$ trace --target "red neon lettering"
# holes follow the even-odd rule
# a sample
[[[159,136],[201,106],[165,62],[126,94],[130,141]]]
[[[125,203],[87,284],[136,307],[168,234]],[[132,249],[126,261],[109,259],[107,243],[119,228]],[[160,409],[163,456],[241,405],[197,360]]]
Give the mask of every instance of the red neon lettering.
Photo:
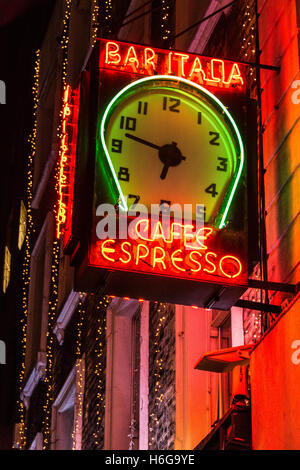
[[[148,256],[149,252],[149,250],[147,246],[143,244],[138,244],[136,247],[136,258],[135,262],[137,266],[138,264],[140,259],[144,259]],[[144,254],[141,253],[141,250],[144,249]]]
[[[189,254],[190,261],[191,261],[197,265],[197,268],[191,268],[192,273],[193,272],[197,272],[201,270],[201,265],[199,261],[195,259],[194,259],[193,255],[197,255],[201,257],[203,255],[197,251],[191,251]]]
[[[185,63],[189,58],[190,57],[188,54],[178,53],[174,53],[174,55],[178,56],[179,60],[178,69],[178,75],[181,76],[185,77],[186,76],[185,71]]]
[[[126,259],[124,259],[120,257],[119,259],[122,263],[126,264],[130,262],[132,258],[130,252],[126,251],[124,247],[127,245],[129,249],[131,247],[131,243],[126,241],[121,244],[121,250],[126,254],[128,258]]]
[[[204,227],[199,229],[196,235],[196,239],[201,248],[203,248],[205,251],[207,248],[207,246],[203,244],[203,240],[204,241],[212,234],[213,230],[213,228],[208,227]]]
[[[63,119],[67,119],[65,118],[71,114],[71,111],[68,105],[69,104],[65,104],[63,111]]]
[[[170,235],[170,239],[167,239],[162,225],[160,221],[156,222],[152,230],[150,239],[146,234],[149,228],[149,219],[139,219],[135,225],[135,232],[137,237],[145,241],[151,242],[155,240],[163,239],[167,243],[173,243],[174,239],[179,239],[183,238],[184,246],[190,248],[194,248],[194,246],[189,244],[195,237],[200,248],[206,250],[207,246],[203,242],[213,233],[213,228],[208,227],[204,227],[200,228],[196,234],[190,233],[194,228],[192,224],[181,224],[178,222],[173,222],[171,225]],[[145,224],[143,229],[142,226],[143,224]]]
[[[114,253],[115,251],[115,249],[113,248],[107,248],[106,245],[108,243],[114,243],[117,241],[112,239],[108,239],[104,241],[101,246],[101,253],[104,258],[112,262],[115,262],[115,260],[107,255],[107,253]]]
[[[67,85],[64,91],[63,98],[63,109],[62,114],[63,118],[62,123],[62,136],[60,144],[60,162],[58,182],[58,192],[59,196],[57,218],[56,235],[59,240],[62,233],[62,226],[66,221],[67,206],[64,200],[64,189],[66,186],[67,177],[65,173],[65,165],[68,159],[65,155],[69,148],[68,147],[67,122],[67,117],[71,115],[71,110],[69,106],[70,91],[71,91],[70,85]]]
[[[154,50],[152,48],[146,47],[144,51],[144,64],[145,68],[148,68],[148,66],[152,66],[154,72],[155,68],[156,70],[156,65],[154,61],[155,57],[156,59],[156,54]]]
[[[138,227],[142,224],[146,223],[146,227],[144,229],[144,234],[149,228],[149,219],[140,219],[136,222],[135,226],[135,230],[137,237],[143,239],[141,240],[149,241],[149,242],[153,240],[151,239],[150,239],[144,236],[139,232]]]
[[[215,59],[212,59],[210,62],[210,78],[206,77],[206,81],[207,81],[209,85],[209,82],[216,84],[214,83],[218,83],[222,80],[219,78],[214,77],[213,71],[214,65],[213,66]]]
[[[64,93],[64,103],[68,103],[70,94],[70,85],[67,85]]]
[[[173,239],[180,239],[182,235],[182,229],[183,225],[177,222],[175,222],[171,224],[171,237],[170,241],[171,243],[175,240]],[[176,227],[180,227],[181,230],[179,231],[173,228]]]
[[[217,258],[217,254],[213,252],[208,252],[205,254],[205,258],[206,262],[212,266],[212,269],[209,269],[205,268],[202,270],[210,274],[214,273],[216,271],[216,267],[215,264],[208,259],[208,256],[214,256],[212,257]]]
[[[139,63],[136,52],[134,46],[130,46],[128,50],[124,64],[126,67],[128,64],[128,62],[137,67],[135,68],[139,68]]]
[[[240,261],[239,260],[239,259],[234,256],[230,255],[227,255],[222,257],[219,263],[219,267],[223,275],[229,278],[233,278],[238,277],[242,270],[242,266]],[[230,260],[231,262],[231,266],[237,263],[238,267],[238,271],[234,274],[232,274],[231,269],[227,270],[230,272],[226,272],[223,267],[223,264],[225,260]]]
[[[114,42],[107,42],[106,45],[105,64],[114,64],[116,65],[120,63],[121,61],[121,55],[118,53],[120,48],[118,44]]]
[[[211,62],[211,76],[214,81],[221,82],[219,81],[225,82],[225,76],[224,61],[222,60],[216,59],[212,59]],[[216,69],[219,73],[220,71],[220,66],[221,68],[221,77],[216,77],[215,75]]]
[[[202,76],[202,79],[205,80],[206,80],[206,78],[204,70],[203,70],[201,62],[199,58],[197,56],[194,60],[189,76],[191,77],[195,74],[199,74],[199,72]]]
[[[164,269],[167,270],[166,265],[164,261],[166,253],[164,249],[162,247],[156,246],[152,252],[151,261],[152,266],[154,269],[157,263],[161,263],[162,264]],[[160,252],[160,257],[158,254],[159,250]]]
[[[131,67],[136,74],[138,69],[143,69],[150,75],[157,71],[161,74],[171,74],[184,77],[188,76],[190,80],[197,82],[204,83],[210,86],[227,86],[233,83],[239,86],[244,85],[244,79],[241,73],[239,64],[218,59],[211,59],[191,54],[174,51],[169,51],[135,45],[127,45],[113,41],[106,41],[105,48],[104,64],[115,66]]]
[[[187,224],[186,223],[183,227],[184,231],[184,246],[189,248],[193,248],[193,246],[190,246],[188,243],[188,238],[189,238],[191,242],[194,238],[194,234],[192,233],[188,233],[189,230],[193,230],[193,225]]]
[[[243,86],[244,82],[244,81],[241,75],[241,73],[239,67],[237,63],[234,63],[232,67],[230,75],[228,81],[223,80],[225,84],[229,84],[233,81],[239,81]]]
[[[171,64],[172,60],[173,52],[170,52],[168,55],[168,74],[172,74],[172,66]]]
[[[128,241],[123,241],[120,245],[116,239],[108,239],[99,244],[101,254],[103,258],[116,266],[117,264],[130,267],[138,266],[138,269],[147,272],[152,268],[155,272],[166,272],[175,275],[174,270],[178,273],[194,274],[197,279],[197,274],[201,271],[210,275],[215,274],[218,270],[218,275],[231,279],[237,278],[242,273],[242,263],[238,258],[232,255],[225,255],[220,259],[217,253],[210,251],[204,253],[198,250],[185,251],[182,247],[174,250],[174,251],[158,245],[154,246],[143,244],[144,243],[133,244]],[[148,258],[149,262],[144,261]]]
[[[179,267],[176,263],[178,262],[182,262],[184,261],[183,258],[175,256],[178,254],[176,253],[182,253],[182,251],[183,250],[179,249],[173,252],[171,256],[171,261],[175,269],[185,272],[186,270],[183,268]]]
[[[164,233],[161,222],[160,221],[156,223],[154,228],[151,234],[151,237],[152,241],[155,240],[162,238],[165,242],[167,241],[164,236]]]

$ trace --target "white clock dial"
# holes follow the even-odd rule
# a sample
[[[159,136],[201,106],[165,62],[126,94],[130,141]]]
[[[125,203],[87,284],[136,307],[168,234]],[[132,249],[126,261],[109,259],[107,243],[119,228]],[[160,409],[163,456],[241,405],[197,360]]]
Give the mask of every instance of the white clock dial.
[[[221,108],[190,82],[182,84],[182,79],[166,77],[143,81],[139,86],[133,87],[111,106],[105,117],[104,137],[106,149],[123,195],[128,198],[128,205],[138,202],[150,208],[151,204],[182,204],[203,205],[205,209],[205,221],[213,224],[232,187],[240,166],[241,153],[235,131],[226,113],[225,108]]]

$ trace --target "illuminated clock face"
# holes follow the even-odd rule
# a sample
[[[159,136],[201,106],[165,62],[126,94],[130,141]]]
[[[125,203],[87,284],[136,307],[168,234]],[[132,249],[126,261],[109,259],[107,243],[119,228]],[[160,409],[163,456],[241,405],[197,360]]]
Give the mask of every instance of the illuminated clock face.
[[[203,211],[206,223],[220,227],[224,226],[241,174],[244,160],[243,145],[237,126],[225,106],[209,92],[202,87],[182,78],[167,76],[154,76],[136,81],[119,92],[106,108],[101,125],[101,140],[109,166],[118,189],[121,206],[125,209],[136,203],[145,204],[149,209],[152,204],[176,205],[193,204],[193,217],[198,204],[198,211]]]

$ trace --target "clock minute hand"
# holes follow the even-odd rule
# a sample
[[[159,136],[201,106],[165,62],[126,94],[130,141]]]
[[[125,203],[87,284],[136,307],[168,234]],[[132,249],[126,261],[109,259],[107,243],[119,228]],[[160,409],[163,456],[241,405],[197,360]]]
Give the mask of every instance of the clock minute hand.
[[[148,141],[131,134],[127,133],[125,133],[125,135],[126,137],[131,139],[148,146],[153,148],[157,150],[159,150],[161,147]]]

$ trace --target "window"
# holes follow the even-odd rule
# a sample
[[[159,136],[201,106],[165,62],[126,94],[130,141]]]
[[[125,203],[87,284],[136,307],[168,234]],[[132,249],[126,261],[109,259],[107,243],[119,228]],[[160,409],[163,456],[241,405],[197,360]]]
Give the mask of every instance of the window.
[[[0,81],[0,104],[6,104],[6,89],[5,82],[1,80]]]
[[[28,379],[32,371],[36,366],[40,352],[46,352],[46,336],[48,323],[49,291],[51,279],[52,247],[54,232],[54,224],[53,215],[49,213],[44,223],[31,255],[30,280],[29,293],[27,335],[27,344],[25,360],[26,378]]]
[[[41,432],[37,433],[29,448],[29,450],[43,450],[43,436]]]
[[[10,279],[11,263],[11,255],[9,250],[7,246],[5,246],[4,260],[3,279],[3,292],[5,293],[9,284]]]
[[[134,299],[126,300],[115,298],[111,303],[107,311],[107,365],[105,407],[105,442],[104,446],[105,450],[115,449],[124,450],[135,450],[139,448],[140,373],[140,304]]]
[[[82,420],[82,406],[84,393],[85,367],[83,358],[77,360],[75,365],[71,371],[56,399],[53,404],[51,425],[52,445],[53,450],[81,450]]]
[[[25,238],[26,232],[27,212],[24,204],[22,200],[20,206],[19,230],[18,241],[18,248],[21,249]]]
[[[64,400],[61,404],[57,411],[57,436],[56,449],[63,450],[72,450],[73,446],[73,439],[74,417],[74,411],[75,389],[75,383],[74,383],[68,393]]]
[[[0,364],[6,364],[6,346],[4,341],[0,340]]]

